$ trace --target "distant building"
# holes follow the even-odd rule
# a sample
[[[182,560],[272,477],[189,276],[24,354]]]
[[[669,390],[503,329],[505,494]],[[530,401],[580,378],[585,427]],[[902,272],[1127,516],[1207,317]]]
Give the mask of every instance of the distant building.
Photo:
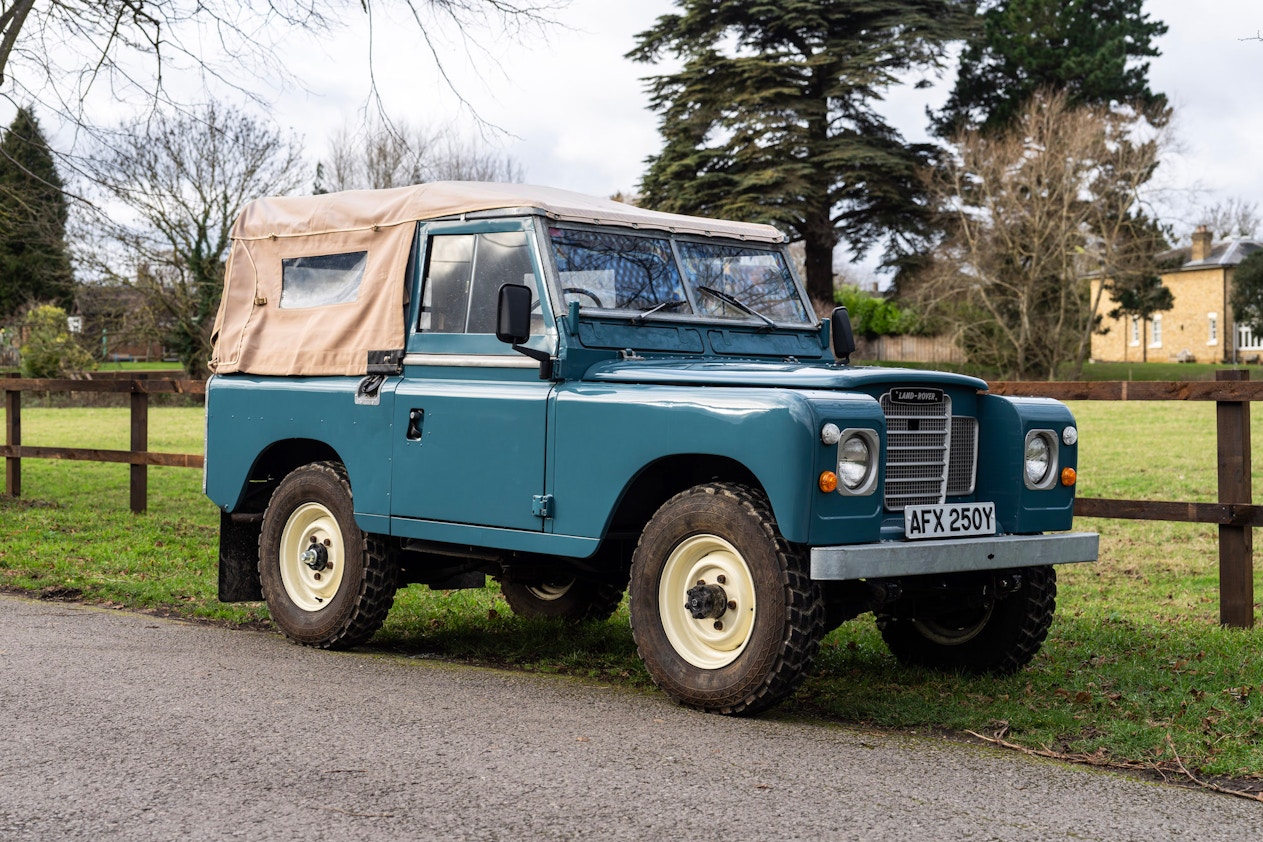
[[[128,286],[84,284],[77,288],[73,317],[80,317],[82,327],[79,338],[84,347],[101,361],[161,360],[171,356],[159,340],[163,326],[155,323],[154,315],[140,292]]]
[[[1091,358],[1096,361],[1159,362],[1184,361],[1217,362],[1242,361],[1263,356],[1263,337],[1254,337],[1248,328],[1235,326],[1228,303],[1234,269],[1248,255],[1263,248],[1263,243],[1252,239],[1236,238],[1215,243],[1206,226],[1198,226],[1189,245],[1160,254],[1159,261],[1176,265],[1162,274],[1163,283],[1172,293],[1175,306],[1144,321],[1130,316],[1112,320],[1104,314],[1115,307],[1107,292],[1101,303],[1103,333],[1092,335]],[[1094,300],[1101,280],[1092,278],[1091,290]]]

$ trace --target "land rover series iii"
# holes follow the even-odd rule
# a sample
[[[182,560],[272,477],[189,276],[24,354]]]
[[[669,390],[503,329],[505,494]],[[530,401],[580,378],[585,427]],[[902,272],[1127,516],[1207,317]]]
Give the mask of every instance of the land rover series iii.
[[[206,493],[220,507],[219,596],[226,601],[265,599],[276,625],[298,643],[329,648],[359,645],[380,627],[400,586],[483,587],[492,575],[515,613],[575,620],[607,619],[627,592],[633,638],[653,680],[679,703],[718,713],[756,713],[784,699],[803,678],[827,630],[871,610],[890,649],[901,661],[961,671],[1011,672],[1030,662],[1046,636],[1054,612],[1056,564],[1095,560],[1098,536],[1071,529],[1078,436],[1071,412],[1055,400],[1000,397],[969,375],[851,365],[854,343],[845,310],[817,319],[776,228],[653,212],[555,189],[478,183],[435,183],[388,190],[257,200],[243,209],[234,229],[207,393]]]

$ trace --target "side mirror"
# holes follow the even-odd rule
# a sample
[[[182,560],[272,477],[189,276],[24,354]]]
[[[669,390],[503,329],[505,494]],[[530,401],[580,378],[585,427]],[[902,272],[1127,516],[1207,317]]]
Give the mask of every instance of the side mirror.
[[[532,294],[529,288],[520,284],[505,284],[499,289],[496,335],[499,340],[514,345],[524,343],[530,336],[530,313],[532,301]]]
[[[509,283],[500,287],[498,299],[496,336],[499,340],[510,344],[513,350],[539,362],[540,366],[539,377],[544,380],[551,379],[553,368],[551,356],[548,352],[535,348],[528,347],[523,344],[530,338],[530,326],[533,295],[531,289],[525,285]]]
[[[855,351],[856,347],[852,326],[847,308],[839,305],[833,312],[831,318],[831,337],[835,357],[844,364],[849,364],[851,354]]]

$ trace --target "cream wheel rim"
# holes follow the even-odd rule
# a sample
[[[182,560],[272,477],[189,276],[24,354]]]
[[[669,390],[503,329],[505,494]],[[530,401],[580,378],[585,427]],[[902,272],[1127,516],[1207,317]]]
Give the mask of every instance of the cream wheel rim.
[[[526,590],[535,598],[541,601],[548,602],[554,601],[563,597],[570,591],[574,584],[574,579],[562,582],[548,582],[525,586]]]
[[[304,611],[315,612],[324,609],[337,594],[345,572],[345,547],[342,533],[332,512],[321,503],[309,502],[298,507],[290,516],[283,530],[280,541],[279,564],[282,583],[288,596],[295,605]]]
[[[958,624],[939,618],[919,618],[914,621],[914,625],[927,640],[942,646],[957,646],[968,642],[975,638],[988,625],[994,610],[994,604],[986,606],[980,613],[969,618],[969,623]]]
[[[715,535],[701,534],[685,539],[673,549],[665,563],[659,586],[658,601],[659,615],[667,638],[676,653],[691,665],[704,669],[720,669],[734,662],[746,648],[752,635],[756,613],[754,583],[748,566],[741,554],[731,543]],[[688,591],[698,585],[717,585],[723,589],[727,604],[721,616],[695,619],[686,605]]]

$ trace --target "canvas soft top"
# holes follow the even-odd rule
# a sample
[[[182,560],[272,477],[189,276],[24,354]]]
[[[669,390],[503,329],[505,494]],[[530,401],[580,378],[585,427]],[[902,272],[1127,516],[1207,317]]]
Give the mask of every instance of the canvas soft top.
[[[404,347],[404,288],[406,265],[416,221],[505,209],[541,212],[551,219],[778,243],[785,238],[775,227],[663,213],[560,189],[526,185],[471,182],[436,182],[392,189],[352,191],[311,196],[262,198],[245,206],[235,223],[223,294],[214,330],[211,369],[218,373],[244,372],[271,375],[363,375],[368,351]],[[361,280],[353,300],[316,306],[281,306],[283,262],[319,256],[358,254],[366,254]]]

